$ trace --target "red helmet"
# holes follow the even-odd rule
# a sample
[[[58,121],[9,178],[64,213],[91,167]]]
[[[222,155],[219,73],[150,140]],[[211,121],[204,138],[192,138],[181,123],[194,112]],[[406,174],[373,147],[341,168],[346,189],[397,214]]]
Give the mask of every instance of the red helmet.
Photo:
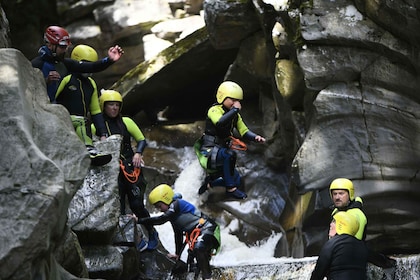
[[[55,45],[69,46],[71,44],[70,40],[70,36],[67,31],[63,28],[58,26],[48,26],[46,30],[44,36],[44,40],[49,43]]]

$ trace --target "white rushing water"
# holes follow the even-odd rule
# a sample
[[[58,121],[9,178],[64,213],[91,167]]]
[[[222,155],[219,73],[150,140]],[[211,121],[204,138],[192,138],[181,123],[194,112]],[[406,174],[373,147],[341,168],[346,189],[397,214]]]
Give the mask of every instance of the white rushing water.
[[[266,264],[279,262],[280,259],[273,257],[276,244],[281,237],[281,233],[274,233],[264,242],[255,246],[249,247],[243,243],[235,236],[229,233],[235,230],[238,224],[236,219],[226,225],[221,225],[221,233],[222,245],[218,254],[211,259],[211,264],[215,266],[233,266],[251,264]],[[174,192],[182,194],[183,198],[197,207],[202,204],[201,199],[197,192],[201,184],[204,177],[204,171],[199,164],[192,147],[186,147],[178,152],[183,153],[180,155],[181,161],[179,165],[183,169],[179,175],[174,185]],[[170,222],[163,225],[155,227],[159,233],[159,237],[163,245],[169,252],[174,253],[174,243],[173,232]],[[234,202],[228,202],[238,205],[238,207],[255,207],[251,204]],[[181,259],[186,261],[187,255],[187,250],[184,250]],[[150,215],[160,215],[161,213],[155,212]],[[248,209],[241,209],[245,212]]]
[[[221,248],[217,255],[212,257],[210,264],[215,267],[236,267],[237,274],[235,279],[256,279],[252,275],[256,273],[258,279],[288,279],[305,280],[309,279],[315,264],[317,257],[307,257],[299,259],[287,258],[288,257],[274,258],[274,251],[277,243],[281,237],[281,233],[274,233],[266,240],[254,246],[248,246],[231,233],[237,229],[238,225],[238,220],[232,220],[229,224],[225,225],[220,222],[221,230]],[[205,175],[203,170],[199,164],[192,147],[186,147],[183,149],[177,149],[178,157],[180,161],[179,165],[182,169],[174,185],[174,191],[181,194],[184,199],[199,207],[203,202],[197,192]],[[393,277],[391,276],[394,272],[388,271],[384,273],[381,269],[372,265],[368,267],[368,279],[420,279],[419,276],[420,271],[419,266],[419,255],[396,258],[399,264]],[[159,237],[164,247],[171,253],[175,252],[173,229],[170,223],[166,223],[156,227],[159,233]],[[241,207],[241,212],[247,213],[250,207],[255,207],[254,203],[239,202],[235,201],[230,203],[236,207]],[[184,250],[181,259],[187,261],[187,250]],[[255,265],[250,270],[246,270],[247,265]],[[156,212],[150,215],[159,215],[162,213]],[[272,278],[273,273],[277,274],[276,278]],[[212,217],[217,220],[219,217]]]

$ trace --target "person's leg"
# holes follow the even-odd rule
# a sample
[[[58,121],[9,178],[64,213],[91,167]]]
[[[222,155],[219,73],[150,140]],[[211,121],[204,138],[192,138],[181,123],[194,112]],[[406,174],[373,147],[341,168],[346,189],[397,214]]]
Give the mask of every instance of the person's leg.
[[[92,134],[90,129],[90,125],[87,125],[85,118],[81,116],[71,115],[71,119],[76,133],[85,145],[90,156],[93,165],[97,166],[101,166],[106,164],[110,162],[112,158],[112,154],[102,154],[94,147],[92,139]]]
[[[125,215],[126,213],[126,206],[125,201],[127,193],[126,194],[125,187],[125,182],[120,168],[120,172],[118,176],[118,187],[119,193],[120,209],[120,213],[121,215]]]
[[[231,188],[235,187],[234,173],[236,161],[236,153],[228,149],[224,148],[223,148],[221,149],[220,149],[217,156],[217,160],[218,166],[222,165],[223,176],[227,188]]]
[[[146,208],[144,204],[144,199],[145,191],[147,186],[147,182],[144,177],[142,172],[141,172],[137,182],[133,184],[131,184],[131,188],[132,192],[128,194],[129,204],[130,204],[130,208],[135,215],[140,218],[145,218],[150,217],[150,213]],[[144,226],[148,232],[148,236],[149,236],[147,249],[152,250],[150,249],[155,249],[158,245],[158,233],[155,228],[151,225],[144,225]]]
[[[198,268],[199,268],[202,274],[202,279],[211,279],[212,276],[210,264],[211,254],[212,250],[218,248],[218,242],[214,236],[210,234],[204,234],[198,238],[196,244],[195,242],[193,253],[197,261]]]
[[[247,194],[237,189],[240,185],[240,180],[241,180],[239,172],[235,169],[236,161],[236,153],[229,149],[223,148],[219,149],[216,161],[218,168],[222,170],[223,174],[223,178],[225,185],[226,189],[226,193],[228,197],[236,199],[243,199],[247,198]]]
[[[76,133],[82,141],[86,146],[93,146],[92,136],[91,134],[89,135],[86,124],[86,122],[85,118],[81,116],[71,115],[71,119]]]

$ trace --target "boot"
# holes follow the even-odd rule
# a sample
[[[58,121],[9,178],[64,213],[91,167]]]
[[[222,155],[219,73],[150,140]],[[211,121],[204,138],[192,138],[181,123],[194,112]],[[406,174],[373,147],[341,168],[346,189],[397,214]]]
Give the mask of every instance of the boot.
[[[137,247],[136,245],[138,251],[141,252],[142,252],[148,248],[148,243],[142,238],[141,238],[139,243],[137,245]]]
[[[147,248],[149,250],[153,250],[157,248],[158,244],[158,232],[155,230],[153,230],[153,231],[149,233],[149,240]]]
[[[98,151],[94,146],[87,145],[86,147],[91,159],[91,164],[94,166],[101,166],[106,164],[110,162],[112,158],[112,155],[110,154],[103,154]]]
[[[233,191],[230,191],[226,190],[226,197],[229,199],[235,199],[242,200],[247,198],[247,194],[241,191],[237,188]]]
[[[211,179],[209,175],[207,176],[206,176],[204,181],[199,190],[198,193],[200,195],[204,193],[211,187],[210,185]]]

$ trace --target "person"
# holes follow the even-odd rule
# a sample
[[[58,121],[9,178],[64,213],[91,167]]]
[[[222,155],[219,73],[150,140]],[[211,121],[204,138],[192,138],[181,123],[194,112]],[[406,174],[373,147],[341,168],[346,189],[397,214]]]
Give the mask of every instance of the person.
[[[341,211],[348,212],[357,217],[359,221],[359,227],[357,232],[355,236],[358,240],[366,241],[366,236],[368,220],[363,210],[363,200],[359,197],[355,197],[354,185],[352,181],[346,178],[336,178],[331,182],[330,187],[330,194],[333,204],[332,216]],[[384,268],[394,268],[396,263],[395,260],[384,255],[374,251],[369,248],[369,262],[379,267]]]
[[[242,138],[261,143],[265,143],[265,138],[252,132],[245,124],[239,112],[243,108],[240,102],[243,98],[243,90],[238,84],[232,81],[224,81],[219,85],[216,95],[217,103],[212,105],[209,109],[207,115],[204,134],[194,145],[195,150],[201,165],[206,171],[207,175],[204,183],[199,190],[199,194],[203,193],[210,187],[221,185],[226,187],[226,194],[228,198],[241,199],[245,199],[247,194],[238,189],[241,183],[241,178],[239,173],[235,167],[236,163],[236,153],[233,149],[244,150],[246,145],[239,140],[233,137],[235,128]]]
[[[131,210],[138,218],[151,217],[144,204],[144,196],[147,186],[147,182],[142,171],[142,167],[144,164],[143,153],[147,145],[144,135],[138,126],[131,118],[122,116],[121,111],[123,102],[121,94],[114,90],[102,90],[99,99],[100,107],[103,113],[106,130],[107,135],[122,135],[122,140],[120,154],[120,169],[118,177],[118,183],[121,215],[126,215],[126,197]],[[148,242],[142,238],[138,246],[139,251],[155,249],[158,245],[158,232],[151,226],[146,226],[149,238]],[[138,143],[134,152],[131,145],[131,137]],[[92,126],[92,131],[100,136],[99,130]]]
[[[160,225],[169,221],[172,225],[174,231],[175,249],[175,254],[169,254],[168,257],[176,259],[179,259],[186,243],[189,245],[189,249],[197,261],[198,269],[201,271],[202,279],[211,279],[212,275],[210,265],[211,256],[217,252],[221,244],[220,233],[220,227],[215,221],[200,211],[192,204],[181,198],[174,198],[174,192],[171,186],[164,184],[160,184],[153,189],[149,195],[149,202],[155,206],[159,210],[164,213],[161,215],[145,218],[136,219],[138,223],[145,225]],[[185,242],[183,242],[183,236],[185,232]]]
[[[44,36],[44,45],[39,48],[38,55],[31,62],[33,67],[41,70],[46,81],[48,95],[50,102],[54,103],[54,100],[59,83],[63,77],[67,75],[69,72],[76,73],[90,73],[102,71],[120,59],[124,52],[120,46],[116,45],[112,47],[108,50],[108,56],[95,62],[83,62],[74,60],[69,58],[65,58],[65,55],[71,43],[70,36],[67,30],[59,26],[48,26],[45,31]]]
[[[335,213],[339,211],[348,211],[359,218],[359,228],[356,237],[360,240],[365,240],[366,236],[367,217],[362,210],[363,204],[361,197],[354,197],[354,187],[352,181],[348,179],[344,178],[335,178],[330,185],[330,194],[333,204],[333,210],[331,215],[334,216]]]
[[[99,166],[106,164],[112,159],[112,155],[100,153],[93,145],[91,128],[90,123],[90,117],[100,133],[101,140],[105,140],[107,136],[105,125],[101,110],[99,106],[99,100],[96,82],[91,78],[89,73],[71,73],[63,78],[57,90],[55,97],[56,103],[64,106],[68,111],[71,117],[72,122],[76,132],[79,137],[85,144],[90,156],[92,165]],[[98,60],[97,52],[91,47],[86,45],[77,45],[73,50],[71,54],[71,59],[82,62],[94,62]]]
[[[322,280],[325,276],[328,279],[352,280],[356,279],[361,280],[367,279],[366,267],[368,260],[368,250],[364,241],[357,239],[355,236],[359,228],[359,224],[358,217],[346,211],[339,211],[334,214],[332,222],[330,224],[329,235],[330,239],[325,243],[320,252],[314,269],[311,275],[311,280]]]

